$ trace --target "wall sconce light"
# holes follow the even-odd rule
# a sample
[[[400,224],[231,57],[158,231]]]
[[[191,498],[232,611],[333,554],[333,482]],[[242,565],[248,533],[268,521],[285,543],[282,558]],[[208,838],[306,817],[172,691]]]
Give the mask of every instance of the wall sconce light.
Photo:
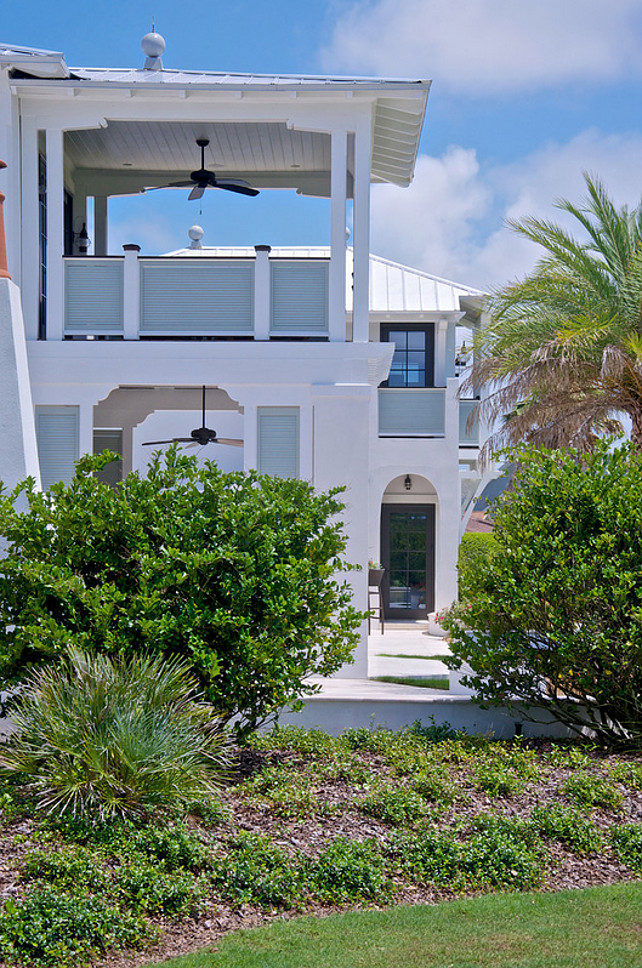
[[[412,487],[412,480],[409,474],[406,474],[405,478],[404,479],[404,486],[407,491],[410,491]]]

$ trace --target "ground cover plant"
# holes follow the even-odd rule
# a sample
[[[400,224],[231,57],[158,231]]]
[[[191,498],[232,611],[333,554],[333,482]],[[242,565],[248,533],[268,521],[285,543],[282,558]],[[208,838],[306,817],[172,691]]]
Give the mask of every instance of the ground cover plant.
[[[642,758],[635,754],[615,754],[587,744],[516,740],[508,742],[458,734],[448,726],[426,723],[395,733],[382,729],[350,729],[336,739],[319,730],[281,729],[254,736],[238,751],[234,777],[217,798],[203,797],[183,807],[102,821],[81,816],[44,814],[19,777],[0,781],[1,870],[0,954],[8,964],[64,968],[89,962],[106,967],[119,964],[117,950],[127,949],[127,965],[148,963],[150,945],[158,958],[204,947],[231,930],[311,912],[327,914],[347,907],[429,903],[483,893],[556,890],[632,880],[642,875]]]
[[[81,458],[71,484],[56,483],[47,492],[38,492],[30,479],[8,494],[0,487],[0,537],[4,548],[0,564],[0,685],[20,683],[32,668],[64,662],[71,647],[83,652],[113,655],[155,654],[188,662],[217,713],[233,721],[238,732],[254,728],[285,705],[298,705],[302,692],[316,689],[307,681],[311,673],[330,675],[351,658],[364,615],[353,608],[351,588],[341,579],[346,541],[338,515],[342,509],[337,489],[318,495],[308,482],[249,473],[223,474],[213,461],[203,464],[174,447],[151,460],[144,478],[133,472],[115,489],[100,482],[95,473],[115,454]]]

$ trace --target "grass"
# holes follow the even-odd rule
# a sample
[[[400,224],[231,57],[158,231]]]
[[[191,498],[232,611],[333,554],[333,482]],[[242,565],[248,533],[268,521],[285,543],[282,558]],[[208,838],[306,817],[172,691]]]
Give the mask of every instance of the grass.
[[[430,661],[437,661],[442,662],[450,657],[450,655],[442,654],[444,655],[435,655],[413,654],[385,653],[377,653],[377,656],[382,657],[405,659],[418,659]]]
[[[449,691],[449,677],[447,673],[443,675],[421,676],[383,676],[373,677],[375,681],[423,688],[437,689]]]
[[[400,963],[406,968],[576,968],[589,965],[604,968],[638,968],[642,961],[642,883],[633,883],[552,894],[497,895],[431,906],[399,907],[384,911],[353,912],[321,920],[307,917],[254,930],[238,932],[219,941],[217,949],[162,962],[172,968],[295,968],[385,968]]]

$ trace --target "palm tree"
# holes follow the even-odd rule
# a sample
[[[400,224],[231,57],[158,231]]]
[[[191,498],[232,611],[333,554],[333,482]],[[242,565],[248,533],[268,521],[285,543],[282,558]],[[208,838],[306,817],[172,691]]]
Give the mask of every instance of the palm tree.
[[[526,439],[548,448],[569,445],[588,450],[599,434],[621,431],[620,416],[630,416],[632,443],[642,453],[642,201],[635,210],[615,207],[601,182],[585,174],[588,197],[582,208],[562,199],[555,206],[571,214],[583,229],[581,241],[553,222],[531,218],[509,223],[516,232],[540,244],[547,252],[530,275],[496,292],[489,301],[490,323],[475,336],[473,369],[466,388],[478,394],[484,387],[488,392],[482,408],[490,424],[499,426],[487,444],[487,453]]]

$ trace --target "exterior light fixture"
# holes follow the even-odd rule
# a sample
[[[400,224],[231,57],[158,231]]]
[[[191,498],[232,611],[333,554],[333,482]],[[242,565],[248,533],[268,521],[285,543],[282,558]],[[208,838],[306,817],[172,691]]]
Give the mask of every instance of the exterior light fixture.
[[[409,474],[406,474],[405,478],[404,479],[404,486],[407,491],[410,491],[412,487],[412,480]]]
[[[77,247],[80,255],[86,255],[90,245],[90,240],[87,231],[85,222],[83,222],[81,230],[76,236]]]

